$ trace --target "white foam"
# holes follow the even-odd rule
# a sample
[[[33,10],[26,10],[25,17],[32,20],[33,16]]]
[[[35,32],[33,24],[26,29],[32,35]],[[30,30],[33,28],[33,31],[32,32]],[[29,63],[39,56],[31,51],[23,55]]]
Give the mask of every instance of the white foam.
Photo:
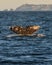
[[[19,36],[17,34],[10,34],[5,37],[10,37]]]
[[[42,34],[38,34],[28,35],[16,34],[10,34],[5,37],[10,37],[21,36],[32,36],[43,37],[47,35]]]

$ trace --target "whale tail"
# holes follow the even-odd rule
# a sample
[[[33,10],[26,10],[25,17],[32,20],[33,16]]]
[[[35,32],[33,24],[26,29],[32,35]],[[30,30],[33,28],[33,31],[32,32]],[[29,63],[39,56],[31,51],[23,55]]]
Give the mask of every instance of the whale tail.
[[[11,30],[16,33],[18,34],[27,35],[32,34],[37,31],[39,30],[40,26],[28,26],[24,28],[25,27],[15,26],[11,26],[10,29]]]

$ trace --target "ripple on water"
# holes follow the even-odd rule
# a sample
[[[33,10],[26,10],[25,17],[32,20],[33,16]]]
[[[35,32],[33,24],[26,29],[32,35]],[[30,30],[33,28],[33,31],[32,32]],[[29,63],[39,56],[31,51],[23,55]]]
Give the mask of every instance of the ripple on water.
[[[3,65],[52,65],[52,21],[51,16],[52,18],[52,12],[25,12],[27,13],[23,12],[7,12],[9,13],[5,12],[0,12],[0,64]],[[34,37],[34,36],[32,37],[28,36],[30,37],[25,36],[27,37],[21,37],[17,36],[19,37],[13,37],[9,38],[5,37],[10,34],[14,34],[12,33],[14,32],[10,31],[9,26],[13,26],[14,25],[26,26],[29,25],[40,25],[41,27],[39,31],[36,33],[44,34],[47,36],[42,38],[38,37]]]

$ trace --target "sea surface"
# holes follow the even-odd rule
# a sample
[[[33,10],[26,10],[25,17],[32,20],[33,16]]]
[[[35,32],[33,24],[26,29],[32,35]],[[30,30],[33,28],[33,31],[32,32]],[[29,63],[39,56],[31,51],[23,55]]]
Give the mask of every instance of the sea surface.
[[[52,13],[51,11],[47,12],[49,11],[43,12],[44,11],[40,12],[41,11],[33,12],[2,12],[1,10],[0,15],[0,65],[52,65]],[[11,37],[7,37],[7,35],[14,34],[16,34],[10,30],[9,27],[11,26],[15,26],[16,25],[25,27],[29,25],[38,25],[42,27],[37,31],[37,34],[43,34],[47,36],[43,37],[38,37],[33,36],[31,37],[32,36],[27,37],[29,36],[24,36],[20,37],[22,36]]]

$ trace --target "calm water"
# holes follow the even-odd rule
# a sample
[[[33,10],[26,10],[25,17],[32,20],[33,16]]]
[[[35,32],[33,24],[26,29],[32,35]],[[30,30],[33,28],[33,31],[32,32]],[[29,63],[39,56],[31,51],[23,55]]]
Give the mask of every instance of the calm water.
[[[52,12],[0,12],[0,65],[52,65]],[[22,37],[16,36],[18,37],[13,37],[7,38],[6,36],[14,33],[11,31],[10,32],[9,26],[15,26],[13,25],[25,26],[23,27],[30,25],[40,25],[41,27],[41,28],[37,33],[41,34],[45,34],[47,36],[45,37],[40,38],[42,37],[33,37],[35,36],[29,37],[31,36],[27,37],[27,36]]]

